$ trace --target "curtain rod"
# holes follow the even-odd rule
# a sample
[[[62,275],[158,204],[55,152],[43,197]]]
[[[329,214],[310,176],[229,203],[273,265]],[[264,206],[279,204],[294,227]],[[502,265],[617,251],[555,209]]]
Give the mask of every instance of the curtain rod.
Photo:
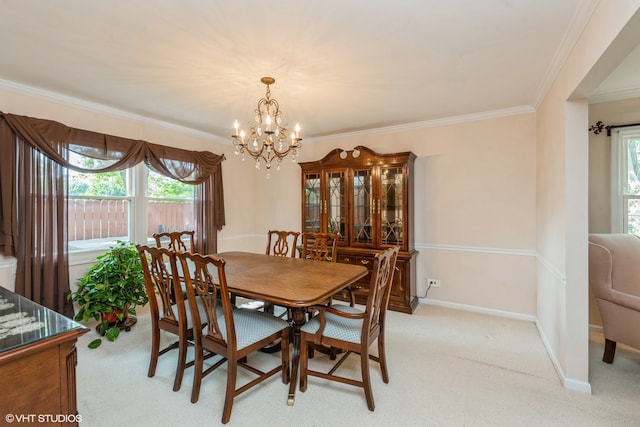
[[[621,125],[606,125],[606,127],[602,121],[597,121],[596,124],[589,127],[589,132],[594,132],[596,135],[600,133],[604,130],[605,128],[607,132],[607,136],[611,136],[611,130],[615,128],[629,127],[634,126],[640,126],[640,123],[627,124]]]

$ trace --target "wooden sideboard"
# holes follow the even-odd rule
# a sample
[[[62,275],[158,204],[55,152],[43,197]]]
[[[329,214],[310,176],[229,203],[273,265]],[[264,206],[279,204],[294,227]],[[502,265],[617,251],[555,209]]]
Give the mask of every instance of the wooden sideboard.
[[[338,244],[338,262],[363,265],[371,269],[375,253],[392,246],[401,246],[388,309],[412,314],[418,303],[416,292],[416,261],[417,253],[414,248],[413,205],[414,184],[413,171],[416,155],[410,152],[379,154],[361,145],[350,151],[333,150],[320,160],[300,163],[302,170],[302,232],[323,232],[338,233],[342,236]],[[370,274],[357,283],[356,300],[360,304],[366,303]]]
[[[0,417],[4,417],[5,422],[24,425],[53,426],[78,426],[82,419],[81,414],[77,414],[76,397],[76,351],[75,344],[79,336],[89,331],[88,329],[76,322],[4,288],[0,287],[0,388],[3,396],[0,400]]]

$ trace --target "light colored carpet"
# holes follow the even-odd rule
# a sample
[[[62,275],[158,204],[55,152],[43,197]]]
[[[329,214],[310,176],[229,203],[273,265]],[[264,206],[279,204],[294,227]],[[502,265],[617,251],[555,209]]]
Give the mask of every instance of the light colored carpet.
[[[613,366],[601,362],[603,346],[601,334],[592,333],[590,343],[590,381],[593,391],[592,395],[567,390],[562,387],[533,323],[421,304],[413,315],[389,312],[387,329],[387,351],[390,374],[390,384],[383,384],[377,364],[372,364],[373,389],[376,407],[374,413],[367,410],[363,390],[310,377],[307,393],[297,392],[295,406],[286,406],[288,389],[277,376],[235,398],[230,425],[241,426],[595,426],[640,425],[640,353],[619,345]],[[77,373],[78,409],[83,418],[81,425],[89,427],[136,426],[219,426],[227,375],[224,367],[204,379],[199,400],[195,405],[190,402],[192,369],[187,370],[181,390],[172,392],[176,352],[161,356],[155,377],[147,378],[150,326],[148,311],[139,310],[138,323],[128,334],[123,332],[116,342],[105,342],[95,351],[85,346],[98,335],[93,330],[79,339]],[[280,355],[257,354],[250,361],[273,365]],[[352,355],[340,371],[358,373],[358,358]],[[311,362],[327,364],[326,356],[319,354]],[[164,335],[167,342],[174,337]]]

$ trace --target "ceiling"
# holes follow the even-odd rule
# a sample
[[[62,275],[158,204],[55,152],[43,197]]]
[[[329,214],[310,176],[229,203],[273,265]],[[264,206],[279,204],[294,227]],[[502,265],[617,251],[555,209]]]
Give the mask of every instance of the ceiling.
[[[300,123],[304,139],[481,113],[535,108],[584,25],[598,0],[400,0],[325,0],[321,2],[294,0],[252,0],[220,1],[184,0],[107,1],[67,0],[60,2],[0,0],[0,39],[11,54],[0,55],[0,85],[39,91],[91,108],[113,110],[173,124],[228,140],[235,118],[242,123],[252,120],[257,101],[266,93],[260,78],[267,75],[277,79],[270,92],[280,103],[286,123]],[[615,80],[608,82],[607,90],[619,90]],[[637,74],[617,71],[624,79]],[[640,64],[640,50],[632,66]]]

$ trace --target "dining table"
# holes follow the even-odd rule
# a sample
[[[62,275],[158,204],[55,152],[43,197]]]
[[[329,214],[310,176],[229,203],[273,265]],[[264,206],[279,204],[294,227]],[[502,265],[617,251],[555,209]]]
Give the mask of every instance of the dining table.
[[[325,303],[335,294],[367,275],[368,271],[364,266],[331,262],[317,261],[307,259],[275,256],[254,253],[233,251],[218,253],[213,255],[225,260],[225,273],[229,290],[233,294],[247,298],[269,302],[290,309],[292,322],[293,348],[289,389],[287,403],[290,407],[294,404],[300,356],[300,328],[306,321],[308,308],[314,305]]]

